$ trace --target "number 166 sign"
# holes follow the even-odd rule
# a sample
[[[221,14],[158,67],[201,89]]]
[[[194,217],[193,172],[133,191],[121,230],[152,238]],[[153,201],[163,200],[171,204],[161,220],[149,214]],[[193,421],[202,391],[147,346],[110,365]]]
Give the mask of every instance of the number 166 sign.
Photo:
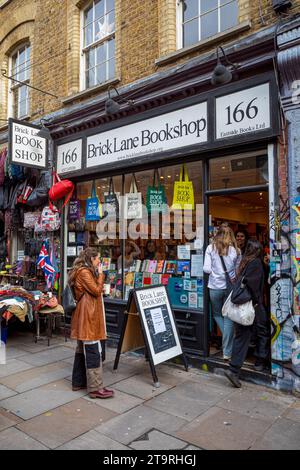
[[[216,138],[221,139],[230,138],[264,130],[270,128],[270,91],[269,84],[267,83],[228,95],[220,97],[216,99]]]
[[[81,169],[82,163],[82,139],[70,142],[66,144],[60,145],[57,148],[57,173],[62,175],[63,174],[73,172]]]

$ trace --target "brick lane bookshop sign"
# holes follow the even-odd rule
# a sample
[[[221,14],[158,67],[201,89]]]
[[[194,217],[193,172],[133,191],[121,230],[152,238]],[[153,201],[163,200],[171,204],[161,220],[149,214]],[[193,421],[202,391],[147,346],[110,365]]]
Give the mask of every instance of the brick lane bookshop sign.
[[[86,145],[85,149],[86,157],[85,168],[91,168],[98,167],[116,162],[120,162],[143,156],[158,154],[172,150],[203,144],[209,144],[213,148],[221,141],[226,141],[230,138],[234,141],[249,135],[258,134],[271,128],[270,83],[266,82],[257,86],[253,86],[231,94],[217,95],[213,101],[205,101],[174,111],[86,137]],[[82,168],[82,155],[81,151],[82,139],[57,146],[57,169],[60,174],[76,171]],[[215,122],[215,136],[208,120],[208,106],[212,106],[212,111]]]
[[[47,139],[37,135],[40,129],[39,127],[12,119],[9,119],[9,154],[12,163],[24,166],[41,169],[45,169],[47,165]]]

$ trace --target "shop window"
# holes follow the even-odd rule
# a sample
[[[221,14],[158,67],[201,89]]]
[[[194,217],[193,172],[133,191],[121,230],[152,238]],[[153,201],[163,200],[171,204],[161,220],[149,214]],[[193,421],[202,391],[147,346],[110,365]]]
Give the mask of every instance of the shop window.
[[[210,169],[209,189],[214,190],[221,189],[247,187],[249,186],[266,185],[268,182],[268,156],[264,153],[261,154],[226,157],[222,158],[211,159],[209,163]]]
[[[21,119],[29,115],[29,99],[30,99],[28,86],[25,85],[30,83],[30,45],[23,45],[11,57],[11,68],[10,76],[15,79],[26,84],[22,84],[17,82],[11,81],[10,92],[10,115],[18,119]]]
[[[83,45],[82,52],[83,62],[82,66],[84,77],[84,88],[86,89],[97,85],[114,78],[115,74],[115,19],[114,0],[94,0],[90,6],[83,11],[82,28],[82,37]]]
[[[105,293],[107,297],[127,300],[131,289],[162,284],[166,284],[173,308],[202,309],[203,303],[203,281],[202,276],[204,229],[204,220],[202,182],[202,162],[195,162],[182,165],[154,169],[85,182],[77,184],[77,198],[80,203],[80,215],[75,222],[69,221],[68,246],[68,268],[71,268],[75,258],[85,246],[98,246],[105,275]],[[87,200],[93,193],[93,185],[102,207],[102,213],[104,217],[100,223],[85,220]],[[173,207],[176,182],[179,182],[181,174],[184,181],[184,186],[190,188],[189,205],[183,210],[179,206]],[[107,202],[118,201],[118,218],[112,218]],[[142,212],[138,213],[141,205]],[[150,201],[150,193],[153,197]]]
[[[228,29],[233,27],[238,24],[238,0],[180,0],[178,3],[178,14],[180,19],[179,21],[181,28],[181,34],[179,47],[187,47],[193,45],[199,41],[204,40]]]

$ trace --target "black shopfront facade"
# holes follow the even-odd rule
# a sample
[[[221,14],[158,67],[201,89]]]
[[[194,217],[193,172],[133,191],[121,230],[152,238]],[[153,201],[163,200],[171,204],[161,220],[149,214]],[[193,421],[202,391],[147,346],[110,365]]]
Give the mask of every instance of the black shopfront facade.
[[[61,177],[70,179],[76,183],[76,197],[81,203],[80,221],[70,223],[67,210],[62,231],[64,271],[61,282],[66,283],[67,272],[78,253],[86,246],[97,246],[107,268],[107,294],[104,299],[109,340],[115,342],[119,339],[129,288],[158,283],[167,284],[184,349],[189,355],[204,359],[213,354],[212,338],[219,335],[213,323],[207,296],[206,278],[201,271],[204,252],[210,238],[221,223],[228,222],[235,231],[245,227],[266,246],[269,242],[269,213],[274,201],[276,182],[276,143],[279,130],[277,88],[274,73],[262,71],[254,77],[246,73],[244,78],[218,88],[206,84],[195,86],[181,84],[180,91],[169,93],[166,88],[155,92],[142,90],[134,105],[111,117],[99,114],[93,106],[86,112],[85,125],[73,125],[71,130],[67,131],[57,123],[52,131],[57,170]],[[120,239],[120,222],[115,240],[102,242],[97,239],[96,223],[85,223],[86,199],[91,196],[94,187],[99,200],[103,202],[113,183],[113,191],[120,197],[129,193],[134,173],[138,191],[145,203],[148,187],[152,186],[155,172],[164,190],[168,205],[172,205],[175,182],[179,180],[183,165],[193,186],[195,207],[200,207],[197,218],[192,210],[191,221],[195,236],[191,240],[175,238],[176,220],[171,220],[169,238],[165,236],[162,221],[158,221],[155,240],[149,222],[147,236],[144,230],[142,239]],[[154,239],[155,256],[149,256],[148,241]],[[190,254],[185,258],[180,247],[187,247]],[[72,119],[83,122],[78,112]],[[184,274],[185,266],[189,266],[190,275]],[[164,268],[159,268],[159,261],[164,261]]]

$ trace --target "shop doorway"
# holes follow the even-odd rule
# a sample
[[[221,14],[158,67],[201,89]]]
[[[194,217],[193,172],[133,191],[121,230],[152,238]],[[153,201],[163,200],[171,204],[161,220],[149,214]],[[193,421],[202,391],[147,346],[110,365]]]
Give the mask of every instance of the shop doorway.
[[[227,222],[236,235],[239,231],[239,238],[243,238],[240,234],[244,233],[251,239],[257,239],[263,246],[265,255],[264,259],[267,264],[269,249],[269,199],[267,190],[256,190],[258,191],[236,192],[225,192],[221,194],[209,196],[208,200],[209,216],[209,238],[212,238],[221,224]],[[210,303],[209,306],[208,318],[209,338],[208,346],[209,348],[209,356],[214,359],[223,361],[222,342],[222,337],[221,332],[213,318]],[[254,364],[255,360],[254,354],[255,346],[255,337],[253,337],[245,364],[245,366]],[[266,281],[265,303],[267,308],[269,308],[270,302],[270,293]]]

